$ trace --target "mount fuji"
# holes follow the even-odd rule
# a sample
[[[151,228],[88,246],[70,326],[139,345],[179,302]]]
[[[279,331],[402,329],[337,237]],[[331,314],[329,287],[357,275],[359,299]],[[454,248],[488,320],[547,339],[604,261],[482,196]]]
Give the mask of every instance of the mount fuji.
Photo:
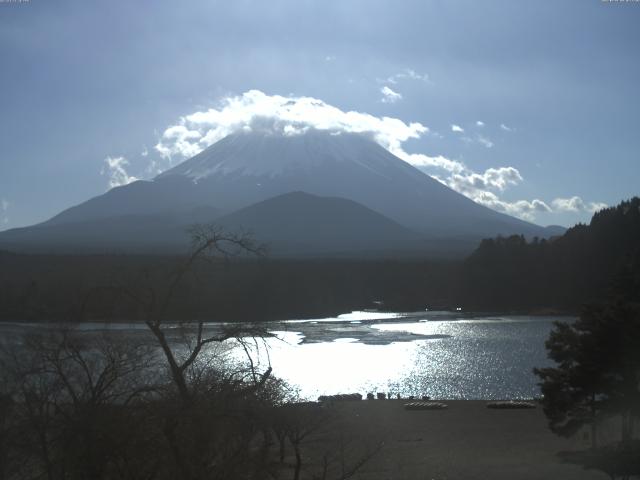
[[[292,135],[264,131],[240,132],[229,135],[198,154],[149,181],[137,181],[110,191],[64,211],[47,221],[34,226],[0,233],[0,247],[16,250],[75,251],[167,252],[183,249],[188,240],[184,230],[191,224],[214,221],[229,229],[240,228],[254,232],[257,240],[266,241],[281,255],[357,255],[383,252],[427,256],[448,250],[452,255],[469,252],[481,238],[500,235],[520,234],[543,237],[558,233],[487,208],[454,191],[405,162],[363,135],[310,130]]]

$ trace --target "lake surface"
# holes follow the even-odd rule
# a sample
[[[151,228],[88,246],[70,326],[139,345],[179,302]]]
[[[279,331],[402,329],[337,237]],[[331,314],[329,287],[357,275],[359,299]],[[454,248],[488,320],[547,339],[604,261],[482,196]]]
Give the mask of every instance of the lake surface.
[[[489,316],[466,316],[459,313],[439,312],[420,312],[408,314],[389,314],[366,312],[355,312],[328,319],[279,322],[271,325],[276,338],[266,340],[267,348],[261,348],[260,360],[263,367],[269,360],[276,375],[299,387],[302,398],[314,399],[321,394],[383,392],[406,397],[427,395],[435,399],[520,399],[536,397],[540,394],[532,368],[550,365],[544,346],[554,320],[573,321],[567,317]]]
[[[302,399],[315,399],[320,395],[358,392],[362,394],[382,392],[403,397],[427,395],[434,399],[523,399],[535,397],[540,394],[532,368],[550,365],[544,346],[554,320],[569,322],[575,319],[568,317],[495,315],[481,316],[457,312],[423,312],[405,313],[354,312],[337,317],[312,320],[291,320],[268,323],[268,329],[274,336],[252,344],[252,358],[261,369],[271,365],[275,375],[296,386]],[[75,327],[82,331],[109,331],[131,335],[143,334],[147,328],[141,324],[109,324],[87,323]],[[6,324],[0,324],[3,336],[30,328],[47,328],[42,324]],[[237,349],[231,354],[241,360],[246,358],[244,351]],[[217,329],[222,324],[210,323],[206,328]]]

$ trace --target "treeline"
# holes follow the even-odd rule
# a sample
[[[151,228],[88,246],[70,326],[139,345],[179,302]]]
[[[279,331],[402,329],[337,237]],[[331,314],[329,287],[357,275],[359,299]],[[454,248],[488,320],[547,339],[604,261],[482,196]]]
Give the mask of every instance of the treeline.
[[[449,308],[454,297],[459,264],[417,261],[279,260],[263,258],[254,260],[208,261],[201,259],[181,284],[168,307],[167,316],[177,320],[259,321],[290,318],[310,318],[339,314],[352,309],[377,308],[381,299],[387,309],[414,310],[428,308]],[[145,316],[130,295],[154,295],[160,298],[166,295],[173,274],[185,261],[184,257],[128,256],[109,255],[93,256],[20,255],[0,253],[0,321],[72,321],[137,320]]]
[[[580,224],[568,230],[563,236],[549,240],[534,239],[529,242],[521,236],[483,240],[479,247],[464,263],[460,278],[460,296],[468,307],[477,309],[518,310],[542,309],[547,308],[576,311],[584,304],[606,298],[613,278],[626,275],[628,288],[637,288],[640,274],[640,198],[635,197],[618,205],[595,213],[589,225]]]

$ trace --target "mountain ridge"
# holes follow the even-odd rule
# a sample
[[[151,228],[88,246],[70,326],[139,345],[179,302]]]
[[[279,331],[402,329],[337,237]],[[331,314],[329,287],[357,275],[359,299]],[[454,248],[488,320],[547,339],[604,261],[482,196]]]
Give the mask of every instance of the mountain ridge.
[[[192,217],[191,212],[199,209],[212,212],[208,217],[197,217],[198,222],[211,221],[272,198],[292,192],[302,192],[320,197],[337,198],[352,201],[411,231],[417,232],[431,244],[445,245],[449,242],[455,249],[468,251],[483,238],[501,235],[524,234],[527,238],[557,235],[557,229],[550,230],[487,208],[456,192],[397,157],[370,139],[358,134],[340,134],[314,130],[298,135],[278,135],[261,132],[241,132],[227,136],[191,158],[149,180],[138,181],[116,188],[66,210],[36,226],[0,233],[0,247],[9,239],[21,237],[24,242],[46,242],[40,228],[57,226],[63,231],[65,225],[73,225],[78,235],[82,234],[80,226],[83,222],[93,227],[101,220],[112,225],[119,244],[131,235],[143,236],[138,225],[114,222],[114,218],[133,215],[147,218],[153,225],[157,236],[162,236],[160,217],[167,217],[167,236],[174,235],[168,228],[176,224],[175,219],[183,218],[182,224]],[[325,218],[329,230],[332,222]]]

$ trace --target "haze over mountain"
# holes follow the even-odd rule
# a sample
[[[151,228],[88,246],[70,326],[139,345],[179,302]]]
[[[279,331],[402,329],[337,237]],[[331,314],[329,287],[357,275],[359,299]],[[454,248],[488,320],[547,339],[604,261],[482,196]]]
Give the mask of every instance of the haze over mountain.
[[[406,163],[364,135],[313,130],[301,131],[291,130],[279,135],[270,131],[244,131],[227,136],[192,158],[148,181],[139,181],[117,188],[65,211],[37,226],[0,233],[0,244],[15,248],[46,248],[83,245],[84,249],[103,249],[111,245],[125,251],[133,247],[144,250],[145,244],[173,248],[180,244],[180,233],[189,223],[211,221],[222,216],[220,222],[228,228],[253,228],[259,241],[267,240],[283,254],[287,253],[286,245],[298,245],[305,254],[388,250],[393,251],[414,250],[418,238],[448,243],[453,250],[469,250],[480,238],[514,234],[543,237],[558,233],[481,206]],[[310,195],[288,196],[238,212],[259,202],[292,192],[303,192]],[[293,226],[302,219],[308,222],[306,238],[300,237]],[[362,229],[362,241],[354,239],[355,230],[345,236],[345,228],[356,225]]]

